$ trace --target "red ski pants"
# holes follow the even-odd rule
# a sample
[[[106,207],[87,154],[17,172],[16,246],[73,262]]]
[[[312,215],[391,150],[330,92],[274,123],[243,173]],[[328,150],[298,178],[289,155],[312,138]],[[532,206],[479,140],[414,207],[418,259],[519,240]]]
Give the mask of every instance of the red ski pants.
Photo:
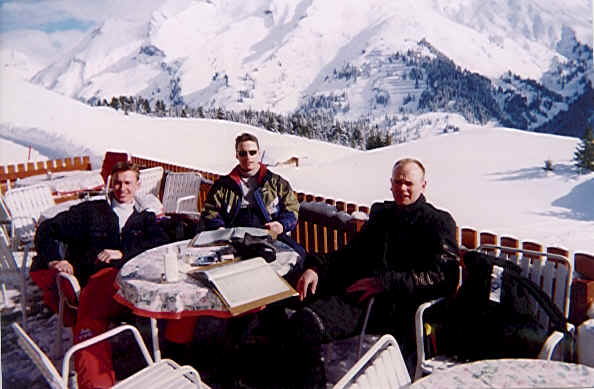
[[[56,282],[56,278],[58,271],[54,269],[48,270],[41,270],[30,272],[30,277],[41,290],[44,303],[53,311],[58,315],[59,303],[59,295]],[[61,287],[70,303],[73,305],[77,305],[76,298],[74,291],[71,287],[70,283],[61,279]],[[64,315],[64,325],[67,327],[71,327],[75,324],[77,314],[76,310],[66,308]]]
[[[119,304],[113,299],[113,295],[118,291],[114,282],[118,272],[116,268],[107,268],[99,271],[90,278],[88,283],[81,291],[79,299],[78,312],[73,330],[73,340],[75,344],[102,333],[107,330],[112,318],[117,317],[125,308]],[[113,368],[110,342],[107,340],[78,351],[74,356],[75,368],[77,372],[78,384],[79,389],[108,388],[115,384],[115,374]],[[58,302],[57,288],[55,284],[56,270],[42,270],[31,273],[32,280],[42,289],[44,302],[53,310],[57,312]]]

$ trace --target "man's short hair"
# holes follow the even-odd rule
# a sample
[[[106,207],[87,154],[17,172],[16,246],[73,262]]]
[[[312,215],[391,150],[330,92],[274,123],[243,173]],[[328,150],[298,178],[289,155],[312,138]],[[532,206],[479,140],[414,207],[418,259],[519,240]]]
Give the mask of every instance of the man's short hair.
[[[243,133],[236,137],[235,142],[235,149],[237,150],[238,147],[240,143],[247,141],[251,141],[255,142],[259,150],[259,143],[257,138],[255,135],[248,133]]]
[[[118,161],[113,167],[111,173],[112,176],[117,173],[127,171],[134,171],[136,176],[137,180],[139,179],[139,166],[134,163],[127,161]]]
[[[413,158],[405,158],[398,160],[394,165],[392,170],[392,174],[398,167],[411,163],[415,164],[419,167],[423,174],[424,177],[425,175],[425,168],[422,163],[418,160]]]

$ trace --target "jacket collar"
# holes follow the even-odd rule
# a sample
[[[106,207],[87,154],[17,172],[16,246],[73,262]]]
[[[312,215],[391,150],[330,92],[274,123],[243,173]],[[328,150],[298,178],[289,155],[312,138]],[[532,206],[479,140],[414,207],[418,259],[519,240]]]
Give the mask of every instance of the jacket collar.
[[[112,193],[110,192],[106,199],[107,202],[110,208],[114,207],[113,206],[113,204],[116,200],[113,197]],[[141,206],[138,201],[137,202],[135,197],[133,207],[136,212],[140,213],[144,210],[141,207]]]
[[[262,186],[261,185],[264,180],[265,175],[268,170],[267,171],[267,166],[261,163],[260,164],[259,172],[257,174],[258,182],[258,186]],[[235,182],[239,185],[240,185],[240,167],[238,164],[231,172],[229,175],[233,180]]]
[[[421,194],[419,198],[413,203],[408,205],[396,205],[396,209],[400,211],[408,212],[416,210],[423,206],[426,202],[426,198],[425,198],[424,194]]]

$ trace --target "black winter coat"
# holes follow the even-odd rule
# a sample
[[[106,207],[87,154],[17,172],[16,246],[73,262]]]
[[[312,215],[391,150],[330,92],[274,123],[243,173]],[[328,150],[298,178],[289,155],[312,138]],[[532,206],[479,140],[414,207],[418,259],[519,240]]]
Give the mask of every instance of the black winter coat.
[[[31,271],[47,269],[49,261],[61,259],[66,259],[73,265],[75,274],[81,286],[86,285],[90,276],[101,269],[107,267],[115,267],[119,268],[130,259],[147,249],[167,243],[168,237],[156,222],[155,213],[146,210],[140,211],[135,208],[120,234],[118,217],[112,210],[109,202],[105,200],[96,200],[81,203],[41,223],[36,231],[35,242],[37,254],[33,262]],[[97,254],[105,249],[114,249],[119,250],[124,254],[122,259],[106,264],[96,260]]]
[[[309,256],[304,266],[316,270],[320,278],[319,283],[320,293],[328,295],[346,295],[345,289],[357,280],[368,277],[377,278],[383,284],[384,292],[377,296],[375,312],[380,311],[383,320],[392,320],[396,317],[413,314],[420,303],[452,293],[458,284],[459,271],[457,258],[456,225],[450,214],[431,206],[422,195],[415,203],[408,206],[398,206],[393,202],[376,203],[372,207],[370,217],[368,221],[346,247],[323,258]]]

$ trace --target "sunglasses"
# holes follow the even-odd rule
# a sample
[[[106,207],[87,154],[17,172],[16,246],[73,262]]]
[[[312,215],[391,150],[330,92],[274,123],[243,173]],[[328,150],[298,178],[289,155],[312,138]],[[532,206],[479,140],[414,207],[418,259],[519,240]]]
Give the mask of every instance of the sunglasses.
[[[257,154],[258,152],[257,150],[253,150],[245,151],[247,150],[242,150],[237,152],[240,157],[246,157],[248,154],[248,152],[250,156],[253,156]]]

